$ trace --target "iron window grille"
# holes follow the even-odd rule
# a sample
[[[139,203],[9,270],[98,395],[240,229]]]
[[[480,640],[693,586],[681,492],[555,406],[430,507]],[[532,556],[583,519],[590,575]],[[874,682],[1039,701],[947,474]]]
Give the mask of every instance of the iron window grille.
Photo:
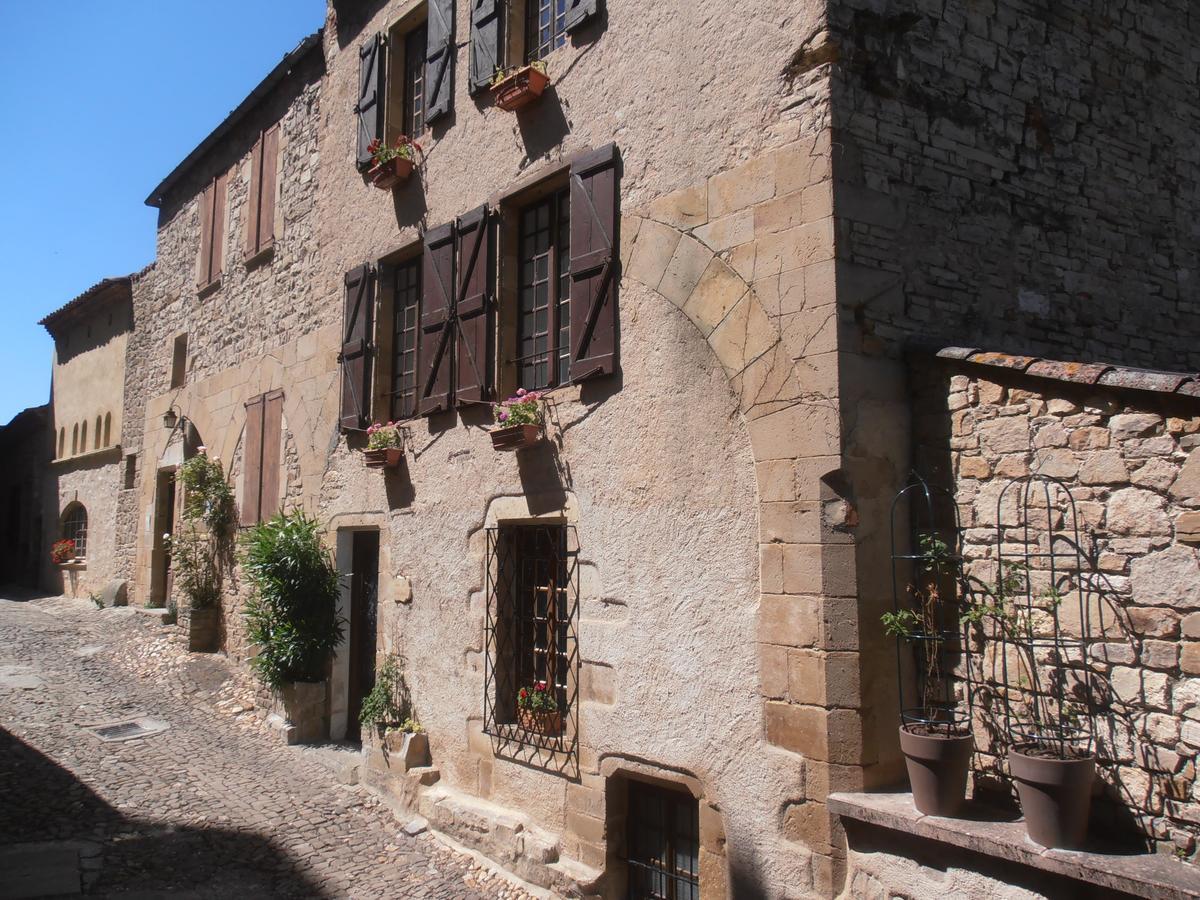
[[[567,0],[526,0],[526,62],[545,59],[554,50],[565,44],[567,35],[566,24]]]
[[[579,656],[577,634],[579,608],[577,535],[574,528],[563,524],[512,524],[487,529],[488,556],[484,716],[486,733],[495,739],[500,752],[526,761],[568,769],[576,758],[578,725],[577,708]],[[521,725],[517,699],[519,690],[543,680],[553,692],[562,724],[559,729],[533,730]]]
[[[630,780],[628,800],[627,836],[628,856],[626,860],[630,900],[699,900],[699,842],[697,801],[688,794]]]
[[[569,380],[570,352],[570,191],[563,189],[521,211],[520,218],[517,344],[518,384],[528,391],[566,384]]]
[[[416,413],[417,385],[418,336],[420,313],[421,277],[421,258],[417,257],[396,267],[394,275],[395,285],[393,327],[393,350],[391,420],[396,421],[410,417]]]
[[[69,539],[74,541],[76,559],[86,559],[87,543],[87,510],[81,505],[77,504],[69,509],[63,520],[62,531],[62,539]]]
[[[424,82],[427,51],[427,25],[423,23],[405,35],[404,42],[403,109],[403,121],[406,134],[414,140],[423,133],[425,125],[424,92]]]

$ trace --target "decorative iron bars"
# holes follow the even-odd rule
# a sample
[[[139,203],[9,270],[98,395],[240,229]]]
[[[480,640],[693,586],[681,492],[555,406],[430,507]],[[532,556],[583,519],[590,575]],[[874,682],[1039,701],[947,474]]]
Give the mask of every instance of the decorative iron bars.
[[[579,650],[577,635],[579,608],[578,538],[574,527],[562,524],[519,523],[487,528],[487,592],[484,731],[494,738],[498,753],[545,767],[573,769],[577,764]],[[529,691],[543,682],[555,700],[555,711],[522,711],[517,699],[522,689]]]
[[[891,509],[891,549],[893,612],[883,617],[886,631],[896,637],[901,724],[906,727],[919,726],[941,733],[965,733],[970,727],[972,697],[964,609],[969,593],[963,572],[962,535],[957,505],[950,491],[931,487],[914,471],[894,498]]]
[[[1031,745],[1055,752],[1060,759],[1091,752],[1095,743],[1095,703],[1087,657],[1091,637],[1089,599],[1097,590],[1089,558],[1082,548],[1075,500],[1068,486],[1054,477],[1035,475],[1009,482],[998,495],[996,520],[997,574],[989,616],[998,639],[999,694],[1002,699],[1007,737],[1015,745]],[[994,676],[997,659],[990,662]]]

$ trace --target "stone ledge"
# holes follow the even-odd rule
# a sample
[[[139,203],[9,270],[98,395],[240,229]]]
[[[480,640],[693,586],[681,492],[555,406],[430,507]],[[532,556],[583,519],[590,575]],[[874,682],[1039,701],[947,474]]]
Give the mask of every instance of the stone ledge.
[[[898,793],[836,793],[828,796],[828,808],[833,814],[904,834],[950,845],[1068,878],[1136,896],[1161,900],[1184,900],[1200,896],[1200,869],[1164,856],[1152,854],[1129,854],[1046,849],[1032,842],[1026,835],[1023,819],[1009,821],[987,817],[987,811],[978,811],[975,819],[953,819],[924,815],[914,808],[910,792]]]

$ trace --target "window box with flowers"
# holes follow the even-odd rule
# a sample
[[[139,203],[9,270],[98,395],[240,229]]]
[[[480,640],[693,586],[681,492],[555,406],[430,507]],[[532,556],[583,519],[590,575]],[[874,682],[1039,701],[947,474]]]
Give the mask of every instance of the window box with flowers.
[[[501,451],[516,451],[537,445],[544,440],[544,412],[541,392],[518,389],[515,396],[493,405],[493,413],[498,426],[490,432],[494,449]]]
[[[58,566],[65,566],[75,561],[76,557],[76,545],[74,540],[70,539],[63,539],[54,543],[51,548],[51,559],[53,563]]]
[[[557,735],[563,732],[563,720],[553,691],[545,681],[537,681],[530,687],[522,687],[518,692],[517,702],[518,720],[520,727],[526,731],[546,735]]]
[[[372,157],[372,162],[367,174],[375,186],[382,190],[390,190],[398,184],[408,179],[414,168],[422,151],[421,145],[402,134],[391,147],[377,138],[367,148]]]
[[[373,423],[367,430],[368,436],[368,445],[364,455],[367,467],[372,468],[392,469],[397,468],[403,455],[403,442],[399,427],[393,421],[386,424]]]
[[[550,82],[545,61],[537,60],[527,65],[508,69],[498,69],[493,77],[491,88],[498,107],[507,111],[516,111],[532,103],[540,97]]]

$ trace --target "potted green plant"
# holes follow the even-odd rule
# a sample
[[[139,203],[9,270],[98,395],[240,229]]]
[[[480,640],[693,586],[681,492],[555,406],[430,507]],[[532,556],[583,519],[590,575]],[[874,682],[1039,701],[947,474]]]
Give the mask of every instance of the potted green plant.
[[[376,768],[390,769],[398,767],[404,771],[429,764],[428,734],[412,713],[410,696],[402,670],[402,660],[390,653],[377,672],[375,684],[363,700],[360,709],[359,721],[363,729],[364,743],[378,745],[379,760],[369,753]]]
[[[554,690],[544,681],[539,681],[528,687],[522,687],[518,692],[517,701],[519,726],[526,731],[547,735],[561,734],[563,729],[562,715],[559,709]]]
[[[423,152],[420,144],[412,140],[405,135],[400,135],[394,144],[390,145],[377,138],[367,146],[372,158],[371,166],[368,170],[368,176],[376,187],[386,191],[410,177],[419,156]]]
[[[183,517],[182,527],[176,535],[164,535],[164,547],[170,555],[174,586],[179,588],[187,602],[179,605],[178,624],[186,631],[188,650],[206,652],[216,651],[219,640],[219,611],[222,588],[222,566],[229,554],[229,540],[234,514],[234,498],[219,459],[207,455],[206,447],[199,447],[196,455],[188,459],[179,469],[178,479],[184,490]]]
[[[534,446],[544,439],[544,411],[541,392],[518,389],[515,396],[493,405],[493,414],[498,427],[493,429],[490,433],[494,449],[501,451],[515,451]]]
[[[367,467],[390,469],[398,466],[403,455],[403,445],[401,432],[394,422],[383,424],[375,423],[367,428],[368,446],[364,454]]]
[[[530,104],[540,97],[549,83],[547,67],[544,61],[536,60],[527,65],[497,70],[493,76],[491,88],[497,106],[507,111],[515,111]]]
[[[54,564],[60,566],[66,565],[75,559],[76,549],[76,545],[74,539],[62,539],[52,544],[51,551],[51,559]]]
[[[276,692],[277,714],[284,718],[288,743],[317,740],[325,734],[325,685],[332,653],[343,637],[344,621],[338,614],[339,576],[328,550],[322,544],[319,523],[300,510],[277,515],[249,529],[242,540],[241,564],[250,592],[244,608],[247,638],[255,652],[250,665],[259,678]]]

